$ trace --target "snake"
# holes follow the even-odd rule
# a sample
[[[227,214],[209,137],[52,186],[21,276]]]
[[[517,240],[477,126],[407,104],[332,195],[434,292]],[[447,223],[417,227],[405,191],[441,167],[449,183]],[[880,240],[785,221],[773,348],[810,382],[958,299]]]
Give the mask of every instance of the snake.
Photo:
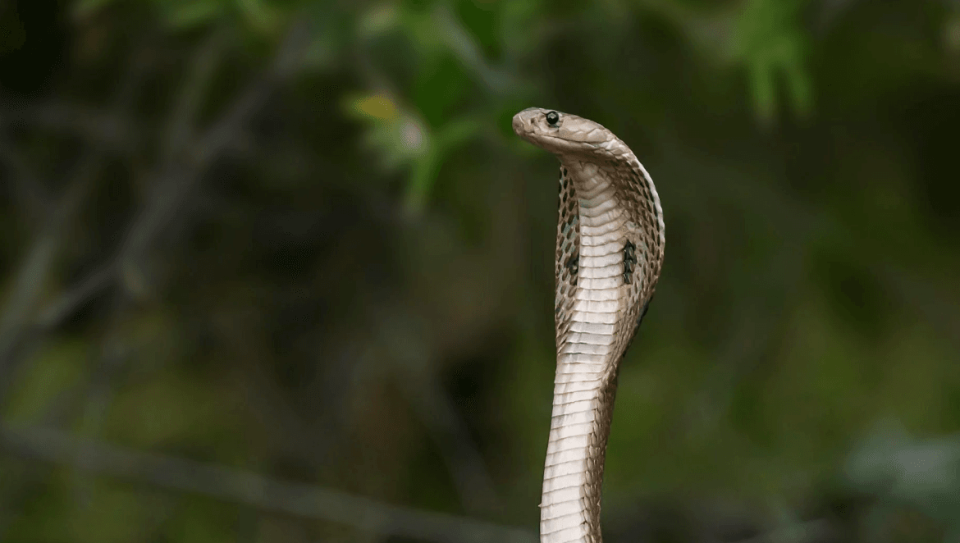
[[[661,270],[666,242],[662,205],[651,177],[628,146],[605,127],[583,117],[543,108],[528,108],[514,115],[511,127],[520,138],[555,155],[560,160],[558,220],[555,259],[555,320],[557,361],[551,420],[540,506],[540,543],[601,543],[600,523],[601,495],[606,448],[611,425],[620,363],[650,305]]]

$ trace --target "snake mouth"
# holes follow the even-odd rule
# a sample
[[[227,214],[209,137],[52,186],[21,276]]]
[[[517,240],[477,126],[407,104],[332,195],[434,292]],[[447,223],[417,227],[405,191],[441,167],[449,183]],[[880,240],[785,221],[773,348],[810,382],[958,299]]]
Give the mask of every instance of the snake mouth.
[[[512,127],[515,133],[522,138],[529,141],[530,136],[535,132],[534,119],[529,113],[530,109],[528,109],[515,114],[512,120]]]
[[[557,155],[563,154],[584,155],[590,155],[600,146],[596,143],[575,141],[538,131],[535,127],[524,129],[525,127],[516,128],[515,124],[515,131],[520,138],[538,147]]]

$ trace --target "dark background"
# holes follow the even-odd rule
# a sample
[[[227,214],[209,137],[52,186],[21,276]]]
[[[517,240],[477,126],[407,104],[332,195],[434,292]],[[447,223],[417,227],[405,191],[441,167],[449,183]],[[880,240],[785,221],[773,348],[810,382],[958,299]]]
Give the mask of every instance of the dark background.
[[[657,182],[667,224],[666,260],[655,301],[623,365],[607,464],[603,521],[609,542],[954,542],[960,540],[960,62],[960,3],[954,1],[776,0],[447,0],[394,2],[267,0],[28,0],[0,4],[0,540],[30,542],[535,542],[554,364],[553,276],[558,163],[511,134],[510,117],[525,106],[544,106],[581,115],[607,126],[630,145]]]

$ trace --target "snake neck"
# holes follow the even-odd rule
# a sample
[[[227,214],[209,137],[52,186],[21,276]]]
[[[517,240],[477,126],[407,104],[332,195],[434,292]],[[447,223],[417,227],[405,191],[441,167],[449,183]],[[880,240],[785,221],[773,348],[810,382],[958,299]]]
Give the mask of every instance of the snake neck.
[[[555,385],[552,421],[545,470],[541,508],[540,543],[566,543],[581,542],[598,543],[602,541],[600,523],[601,497],[605,455],[616,389],[616,369],[592,382],[590,376],[568,377],[578,372],[575,363],[560,362],[558,366],[557,381]]]
[[[593,165],[572,163],[561,170],[561,207],[565,198],[562,191],[571,192],[577,209],[577,218],[568,220],[580,231],[572,250],[567,250],[562,239],[558,243],[558,253],[576,251],[577,266],[576,270],[558,269],[557,360],[552,417],[543,484],[540,533],[542,543],[601,542],[600,503],[605,453],[612,417],[619,361],[633,332],[634,321],[629,323],[631,285],[625,273],[625,247],[630,240],[629,217],[619,204],[615,183]],[[561,208],[561,238],[564,234],[563,206]]]

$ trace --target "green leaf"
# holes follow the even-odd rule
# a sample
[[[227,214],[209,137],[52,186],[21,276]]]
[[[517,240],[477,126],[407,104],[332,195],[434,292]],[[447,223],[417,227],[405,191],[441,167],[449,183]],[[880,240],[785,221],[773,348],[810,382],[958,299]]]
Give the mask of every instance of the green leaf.
[[[437,132],[434,138],[434,143],[426,155],[416,160],[409,180],[405,204],[409,212],[418,213],[426,203],[427,198],[435,183],[441,166],[446,157],[454,148],[467,142],[478,132],[482,125],[478,120],[470,117],[453,121]]]
[[[757,116],[764,122],[772,122],[778,109],[777,98],[777,81],[784,85],[795,113],[801,116],[808,114],[812,108],[812,85],[805,65],[809,40],[802,28],[800,17],[805,0],[749,0],[745,4],[738,20],[731,44],[731,52],[734,59],[746,67],[750,81],[750,87]],[[782,79],[777,78],[778,73],[783,75]]]
[[[80,18],[86,17],[101,9],[116,0],[80,0],[74,5],[73,10],[74,16]]]
[[[185,2],[165,2],[159,3],[165,11],[165,17],[168,23],[177,28],[188,28],[198,26],[220,17],[226,7],[221,0],[193,0]]]

